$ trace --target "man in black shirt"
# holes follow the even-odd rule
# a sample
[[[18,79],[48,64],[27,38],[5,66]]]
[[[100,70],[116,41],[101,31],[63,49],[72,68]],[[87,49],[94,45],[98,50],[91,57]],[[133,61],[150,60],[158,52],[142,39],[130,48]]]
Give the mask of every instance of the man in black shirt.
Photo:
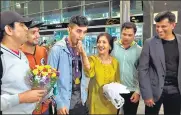
[[[161,106],[163,103],[164,110],[164,114],[169,114],[180,115],[181,109],[181,35],[176,34],[172,31],[175,27],[175,15],[169,11],[165,11],[165,12],[158,13],[155,18],[157,35],[152,38],[146,40],[144,44],[140,58],[138,71],[139,69],[139,76],[140,90],[146,106],[145,107],[145,114],[158,114]]]

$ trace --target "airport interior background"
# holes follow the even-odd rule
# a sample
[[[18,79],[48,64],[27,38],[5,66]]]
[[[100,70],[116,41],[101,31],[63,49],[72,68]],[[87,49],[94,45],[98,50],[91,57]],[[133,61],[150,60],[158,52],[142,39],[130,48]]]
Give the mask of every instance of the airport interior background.
[[[2,2],[1,0],[1,11],[10,10],[16,11],[17,12],[24,16],[27,16],[33,18],[35,22],[44,22],[44,25],[55,25],[64,23],[68,23],[69,20],[71,16],[80,14],[86,16],[90,22],[94,21],[96,23],[92,26],[89,27],[92,28],[98,28],[97,31],[88,31],[83,41],[84,45],[86,48],[86,52],[89,54],[95,54],[96,52],[96,38],[99,33],[103,32],[107,32],[111,34],[113,36],[117,37],[118,41],[120,38],[120,25],[119,23],[107,24],[102,24],[104,25],[99,24],[100,20],[106,20],[105,22],[111,20],[109,19],[114,19],[119,21],[120,15],[120,0],[96,0],[92,1],[86,0],[52,0],[38,0],[40,1],[28,0],[23,1],[21,0],[11,0],[7,1],[3,0]],[[137,31],[135,39],[135,40],[141,47],[143,44],[143,19],[135,19],[135,17],[139,17],[143,18],[143,2],[141,1],[130,0],[130,15],[137,27]],[[64,27],[47,29],[49,28],[43,29],[40,28],[41,39],[40,37],[39,43],[44,45],[46,46],[50,46],[56,42],[54,41],[56,41],[60,40],[68,35],[67,31],[66,26]],[[98,29],[101,28],[104,27],[103,29]]]
[[[122,14],[121,9],[124,5],[123,3],[124,0],[64,0],[6,0],[1,0],[1,7],[0,11],[4,11],[9,10],[15,11],[24,16],[27,16],[34,19],[35,22],[42,22],[45,24],[40,27],[40,33],[41,37],[39,40],[39,44],[50,48],[55,42],[60,40],[68,35],[67,29],[67,25],[71,16],[76,15],[82,15],[86,16],[90,23],[90,25],[88,28],[88,32],[84,38],[83,43],[86,48],[86,52],[91,55],[96,53],[96,39],[98,34],[103,32],[107,32],[119,40],[121,39],[120,34],[120,27],[122,19],[126,16]],[[174,31],[179,34],[181,34],[181,22],[181,1],[177,0],[173,1],[154,1],[132,0],[125,0],[125,1],[129,1],[129,7],[127,8],[128,12],[124,12],[124,14],[128,13],[127,17],[129,17],[130,21],[135,23],[137,27],[137,32],[135,37],[135,41],[141,46],[143,46],[143,41],[148,38],[155,34],[155,28],[154,17],[156,13],[167,10],[174,11],[176,15],[176,27]],[[144,114],[144,102],[141,100],[138,109],[138,114]],[[159,113],[163,114],[163,107]]]

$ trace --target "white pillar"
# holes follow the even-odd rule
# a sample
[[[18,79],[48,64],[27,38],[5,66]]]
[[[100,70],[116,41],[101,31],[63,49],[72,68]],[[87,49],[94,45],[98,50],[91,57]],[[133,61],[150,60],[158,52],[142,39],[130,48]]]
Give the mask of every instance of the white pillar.
[[[154,13],[154,8],[153,4],[154,6],[154,1],[148,1],[150,6],[150,24],[151,22],[150,27],[150,35],[152,38],[153,34],[153,27]]]
[[[120,0],[120,24],[121,26],[124,22],[129,21],[130,21],[130,0],[126,1]]]
[[[130,21],[130,0],[126,1],[120,0],[120,34],[121,32],[121,27],[124,22]],[[121,35],[120,38],[121,40]]]

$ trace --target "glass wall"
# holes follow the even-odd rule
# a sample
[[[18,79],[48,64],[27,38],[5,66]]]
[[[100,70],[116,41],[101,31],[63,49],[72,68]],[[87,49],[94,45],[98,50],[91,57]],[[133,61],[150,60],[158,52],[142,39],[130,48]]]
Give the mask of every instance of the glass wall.
[[[41,35],[39,41],[39,45],[41,45],[51,48],[56,42],[57,41],[62,40],[60,39],[64,38],[68,36],[68,33],[66,29],[62,29],[64,30],[60,30],[54,31],[54,33],[50,35]],[[45,42],[46,40],[46,44]]]
[[[79,6],[77,7],[75,7],[63,9],[62,14],[63,12],[62,19],[63,22],[68,22],[71,17],[71,16],[76,15],[80,15],[81,13],[81,7]]]
[[[62,40],[60,39],[64,38],[68,36],[68,34],[67,30],[58,30],[60,31],[55,31],[54,34],[54,39],[57,41]]]
[[[133,15],[131,16],[136,15],[143,15],[143,6],[141,5],[143,5],[142,2],[143,1],[140,1],[130,0],[130,15]],[[135,37],[135,41],[139,44],[137,45],[143,46],[143,23],[135,23],[137,27],[137,31]]]
[[[96,47],[97,49],[96,44],[97,36],[101,33],[88,33],[83,40],[83,44],[84,44],[87,55],[88,55],[96,54],[97,52],[97,51]]]
[[[14,8],[10,6],[11,7],[7,7],[1,8],[0,12],[1,11],[10,11],[8,10],[14,11]]]
[[[113,0],[112,3],[112,17],[120,17],[120,1],[118,0]]]
[[[72,7],[76,6],[80,6],[81,4],[81,0],[71,0],[73,1],[69,0],[63,0],[62,3],[62,8]]]
[[[22,15],[26,15],[27,3],[20,3],[16,2],[16,4],[14,8],[15,11]]]
[[[136,24],[137,30],[135,37],[135,41],[139,44],[137,45],[143,46],[143,23],[138,23]]]
[[[1,1],[1,11],[11,10],[10,8],[11,4],[10,6],[10,1]]]
[[[40,21],[42,21],[46,24],[54,24],[62,22],[61,21],[61,11],[59,10],[53,10],[55,11],[44,12],[43,17],[42,15],[42,20]]]
[[[109,18],[120,17],[120,0],[91,0],[64,0],[57,1],[53,0],[37,0],[39,1],[31,0],[22,1],[20,0],[13,0],[7,1],[3,0],[2,2],[1,0],[1,11],[8,10],[13,10],[25,16],[29,16],[30,17],[35,18],[36,21],[42,21],[46,24],[59,23],[68,22],[71,16],[74,15],[79,14],[87,16],[89,19],[93,20],[105,18]],[[131,11],[131,15],[136,14],[142,14],[142,1],[130,0],[131,6],[130,5]]]
[[[109,18],[109,1],[105,1],[107,2],[98,2],[93,4],[89,4],[87,5],[86,3],[85,8],[85,16],[90,17],[88,18],[95,20],[93,19],[98,19]]]
[[[111,12],[109,11],[110,7],[113,7],[110,4],[111,0],[92,1],[74,0],[70,1],[70,0],[65,1],[65,0],[58,1],[44,0],[46,1],[41,0],[37,1],[31,0],[25,1],[15,0],[11,0],[9,1],[1,1],[1,11],[8,10],[13,10],[21,14],[21,15],[28,16],[34,18],[35,18],[36,21],[42,21],[47,24],[64,22],[68,22],[68,21],[72,15],[77,15],[79,14],[87,16],[91,18],[91,19],[110,18],[111,15],[110,14]],[[118,10],[118,7],[114,7],[113,9],[117,8]]]
[[[5,0],[1,1],[1,11],[8,10],[12,10],[17,12],[21,14],[22,15],[30,17],[34,19],[34,21],[39,22],[43,22],[46,24],[51,24],[68,22],[71,16],[76,15],[85,15],[89,20],[93,20],[109,18],[119,18],[120,16],[120,0],[70,0],[56,0],[37,0],[39,1],[31,0],[24,1],[18,0],[3,1]],[[85,37],[83,41],[83,45],[84,44],[86,48],[86,52],[91,55],[96,53],[96,41],[97,35],[100,33],[88,33]],[[41,36],[40,41],[40,45],[45,40],[47,41],[47,45],[52,45],[56,39],[56,41],[63,39],[62,38],[67,36],[68,34],[66,30],[55,31],[54,35],[49,35]],[[143,14],[142,7],[142,1],[130,0],[130,15],[137,15]],[[138,29],[137,30],[136,37],[135,41],[142,47],[143,39],[142,33],[143,29],[143,23],[139,23],[141,24],[136,24]],[[117,26],[107,27],[105,31],[109,33],[113,36],[117,37],[117,39],[120,39],[120,25],[115,25]]]
[[[132,15],[143,14],[143,10],[142,1],[130,0],[130,15]]]
[[[60,7],[59,2],[58,0],[56,2],[55,0],[53,1],[44,0],[43,3],[43,5],[44,3],[43,8],[45,12],[47,11],[51,11],[57,9],[61,8],[59,7],[59,5]]]
[[[28,17],[33,18],[33,20],[37,23],[42,22],[42,17],[41,19],[42,15],[41,13],[37,13],[35,14],[27,15]]]
[[[10,5],[10,1],[1,1],[1,8],[9,7]]]
[[[107,32],[113,36],[114,36],[118,39],[120,39],[120,26],[119,25],[117,26],[108,27],[106,28],[106,32]]]
[[[28,2],[28,14],[32,14],[39,13],[41,12],[40,7],[41,7],[40,3],[41,5],[41,1],[30,1],[32,2]]]

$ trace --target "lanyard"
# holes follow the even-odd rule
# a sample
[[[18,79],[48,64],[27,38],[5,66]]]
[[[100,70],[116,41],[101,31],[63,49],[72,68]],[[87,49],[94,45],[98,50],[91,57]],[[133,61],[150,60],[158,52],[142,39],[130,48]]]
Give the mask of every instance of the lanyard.
[[[74,69],[73,73],[74,72],[73,74],[75,78],[75,79],[81,76],[81,74],[79,68],[79,57],[80,56],[76,55],[76,53],[70,45],[68,41],[68,38],[65,39],[66,43],[66,44],[70,53],[71,53],[71,55],[74,61],[73,62],[75,66],[73,69]]]

